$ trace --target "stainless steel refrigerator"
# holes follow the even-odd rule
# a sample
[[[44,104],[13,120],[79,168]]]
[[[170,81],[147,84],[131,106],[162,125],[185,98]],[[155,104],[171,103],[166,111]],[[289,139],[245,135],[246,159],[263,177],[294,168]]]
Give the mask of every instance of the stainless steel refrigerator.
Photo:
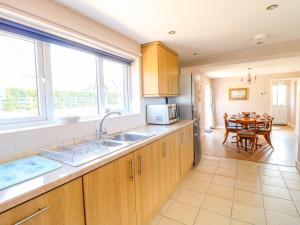
[[[195,120],[193,125],[194,135],[194,167],[198,164],[201,158],[201,151],[200,128],[200,116],[199,114],[200,110],[198,104],[200,92],[200,77],[192,74],[180,74],[179,78],[180,90],[180,96],[171,98],[169,98],[169,103],[174,103],[178,104],[180,112],[180,119],[184,119]]]

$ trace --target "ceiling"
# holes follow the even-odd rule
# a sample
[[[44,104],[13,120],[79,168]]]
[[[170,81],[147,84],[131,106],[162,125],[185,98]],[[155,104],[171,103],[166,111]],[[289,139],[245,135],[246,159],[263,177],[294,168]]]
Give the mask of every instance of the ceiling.
[[[140,43],[144,43],[158,40],[162,41],[179,53],[181,63],[195,61],[207,60],[226,53],[249,49],[258,49],[262,47],[255,44],[253,37],[257,34],[264,33],[268,36],[263,46],[286,43],[293,41],[300,40],[300,0],[294,0],[196,0],[189,0],[185,1],[179,0],[54,0],[57,2],[99,22],[119,32]],[[279,8],[272,11],[268,11],[264,8],[272,4],[280,4]],[[171,35],[167,33],[171,30],[175,30],[177,34]],[[192,55],[195,51],[198,55]]]
[[[251,75],[256,76],[272,74],[281,73],[286,73],[291,72],[300,71],[300,56],[296,56],[294,57],[282,58],[266,60],[255,61],[240,63],[233,64],[217,65],[218,64],[206,65],[196,66],[192,67],[194,71],[197,71],[204,74],[210,78],[238,77],[246,76],[248,73],[248,67],[251,67]]]

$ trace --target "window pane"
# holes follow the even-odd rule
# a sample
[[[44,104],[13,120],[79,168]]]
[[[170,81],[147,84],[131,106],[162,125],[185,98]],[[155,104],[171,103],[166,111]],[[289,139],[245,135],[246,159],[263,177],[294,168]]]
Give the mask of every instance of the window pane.
[[[276,106],[277,104],[278,95],[277,90],[277,85],[273,85],[272,88],[272,105]]]
[[[282,105],[282,106],[286,105],[286,85],[278,85],[278,105]]]
[[[55,45],[50,45],[51,55],[51,67],[55,114],[57,116],[70,116],[72,115],[89,116],[98,114],[97,97],[96,67],[96,57],[90,54],[71,49]]]
[[[103,89],[104,97],[104,102],[105,108],[107,108],[110,110],[120,110],[124,111],[126,107],[126,103],[125,98],[126,100],[125,83],[127,78],[126,73],[126,69],[127,69],[125,65],[120,63],[104,59],[103,62],[103,76],[104,82],[103,80],[104,90]]]
[[[35,46],[34,42],[17,38],[4,35],[0,35],[0,75],[0,120],[7,119],[17,119],[38,116],[39,114],[38,98],[37,79],[36,65]]]

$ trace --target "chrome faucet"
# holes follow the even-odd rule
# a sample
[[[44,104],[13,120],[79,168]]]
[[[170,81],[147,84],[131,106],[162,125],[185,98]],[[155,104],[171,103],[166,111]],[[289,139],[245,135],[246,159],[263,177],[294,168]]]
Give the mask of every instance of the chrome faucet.
[[[113,114],[116,114],[120,116],[122,114],[119,112],[111,112],[107,114],[101,119],[100,125],[99,123],[99,128],[97,132],[97,134],[101,136],[102,135],[106,135],[107,133],[106,129],[103,129],[103,124],[106,118]]]

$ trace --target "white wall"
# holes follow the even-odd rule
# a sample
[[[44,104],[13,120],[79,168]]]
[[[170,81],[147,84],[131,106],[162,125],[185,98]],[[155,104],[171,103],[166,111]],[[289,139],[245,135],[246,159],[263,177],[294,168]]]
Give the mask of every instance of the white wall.
[[[220,127],[220,126],[224,126],[223,116],[226,111],[229,114],[236,114],[243,111],[256,112],[259,114],[266,113],[270,113],[271,99],[271,79],[282,79],[300,77],[300,72],[292,72],[294,73],[277,74],[265,75],[261,76],[257,76],[256,84],[248,86],[241,84],[240,77],[227,78],[213,79],[211,81],[214,88],[216,116],[216,125]],[[249,100],[229,101],[229,88],[239,88],[242,87],[249,87]],[[289,116],[290,118],[289,123],[295,123],[294,116],[294,108],[291,107]],[[264,92],[265,94],[261,96],[260,92]],[[295,101],[294,99],[289,101]]]
[[[113,31],[95,22],[49,0],[0,0],[0,13],[6,18],[10,17],[14,19],[21,20],[36,26],[41,25],[44,29],[48,26],[63,33],[66,31],[69,33],[82,39],[87,38],[103,47],[116,52],[121,52],[137,58],[137,62],[133,71],[136,81],[139,82],[140,70],[139,55],[140,57],[140,45],[124,36]],[[0,132],[0,162],[11,160],[38,152],[39,147],[70,139],[95,132],[100,121],[87,121],[74,124],[66,125],[57,125],[46,127],[42,127],[29,130],[15,131],[11,131],[8,133]],[[137,93],[134,97],[140,99],[141,103],[134,108],[140,108],[141,112],[134,115],[108,119],[106,123],[109,132],[113,132],[131,128],[145,124],[145,106],[144,99],[139,96],[140,92],[139,87],[136,87]]]

